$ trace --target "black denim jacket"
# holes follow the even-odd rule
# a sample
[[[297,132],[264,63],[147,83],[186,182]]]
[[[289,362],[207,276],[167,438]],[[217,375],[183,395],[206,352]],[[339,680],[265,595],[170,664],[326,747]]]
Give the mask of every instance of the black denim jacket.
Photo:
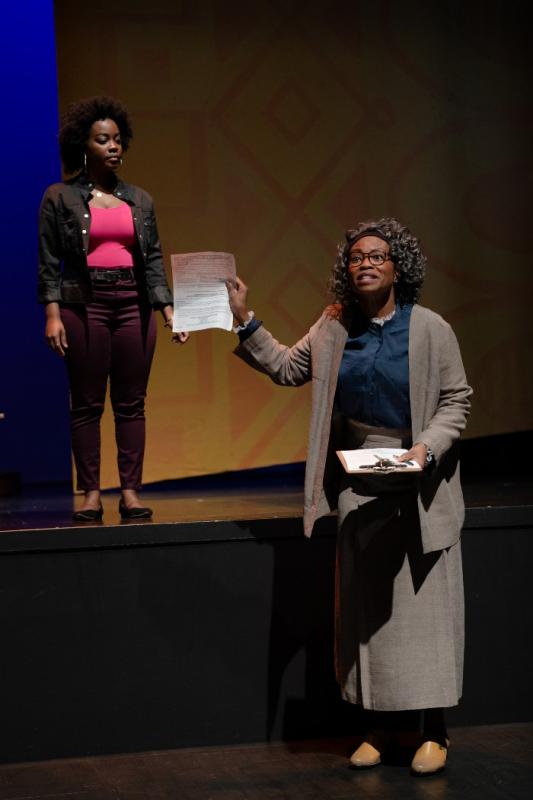
[[[70,180],[49,186],[42,199],[39,215],[39,270],[38,299],[40,303],[58,302],[83,304],[91,301],[93,294],[87,263],[91,216],[89,206],[93,184],[82,174]],[[173,300],[167,281],[152,200],[149,194],[140,188],[118,180],[114,195],[131,206],[136,238],[136,246],[134,252],[134,267],[139,290],[144,293],[149,303],[155,307],[172,304]]]

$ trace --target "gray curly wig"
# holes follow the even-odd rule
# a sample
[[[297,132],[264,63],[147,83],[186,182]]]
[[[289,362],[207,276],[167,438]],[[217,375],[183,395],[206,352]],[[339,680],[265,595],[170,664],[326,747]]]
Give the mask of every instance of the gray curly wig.
[[[356,227],[345,232],[346,242],[337,246],[337,256],[328,287],[338,303],[346,307],[358,301],[353,290],[348,268],[349,253],[354,242],[363,235],[378,235],[389,243],[391,258],[395,265],[397,276],[395,287],[396,298],[401,305],[414,303],[418,300],[425,275],[426,259],[421,250],[419,241],[408,228],[392,217],[386,217],[378,220],[370,220],[359,223]]]

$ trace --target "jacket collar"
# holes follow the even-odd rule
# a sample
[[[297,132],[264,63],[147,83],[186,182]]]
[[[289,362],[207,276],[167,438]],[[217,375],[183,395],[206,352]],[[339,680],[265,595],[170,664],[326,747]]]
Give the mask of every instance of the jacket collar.
[[[91,198],[94,185],[83,172],[81,172],[73,178],[66,181],[66,183],[78,188],[83,197],[84,202]],[[113,193],[114,195],[131,204],[134,204],[133,195],[133,187],[120,179],[121,178],[117,178],[117,184]]]

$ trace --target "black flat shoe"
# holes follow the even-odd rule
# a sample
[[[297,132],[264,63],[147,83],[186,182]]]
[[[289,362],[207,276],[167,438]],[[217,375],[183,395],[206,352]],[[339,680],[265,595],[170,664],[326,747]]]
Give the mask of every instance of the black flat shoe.
[[[121,499],[119,503],[119,512],[122,519],[147,519],[152,517],[153,512],[151,508],[145,507],[134,507],[128,508]]]
[[[101,506],[97,509],[90,509],[75,511],[72,516],[73,520],[79,522],[89,522],[101,520],[103,516],[103,507]]]

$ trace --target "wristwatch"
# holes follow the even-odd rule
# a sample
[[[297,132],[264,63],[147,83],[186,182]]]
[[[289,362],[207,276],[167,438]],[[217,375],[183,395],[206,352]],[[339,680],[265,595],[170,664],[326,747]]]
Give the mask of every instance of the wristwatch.
[[[432,464],[434,462],[435,458],[433,451],[429,448],[427,448],[426,460],[425,461],[424,467],[426,468]]]

